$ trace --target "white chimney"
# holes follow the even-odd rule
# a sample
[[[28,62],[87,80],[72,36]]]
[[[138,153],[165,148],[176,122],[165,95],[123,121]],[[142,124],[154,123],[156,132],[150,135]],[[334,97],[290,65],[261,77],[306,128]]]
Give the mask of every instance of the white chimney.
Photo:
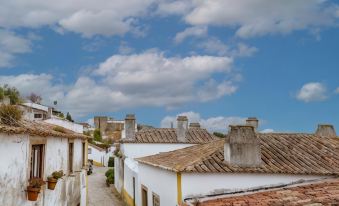
[[[135,138],[136,126],[136,119],[134,114],[127,114],[125,120],[125,138]]]
[[[200,123],[190,123],[189,126],[189,128],[200,128],[200,126],[201,128]]]
[[[188,118],[185,116],[178,116],[177,119],[177,128],[176,132],[178,141],[182,142],[186,142],[186,132],[188,128]]]
[[[260,166],[262,162],[261,157],[261,153],[260,142],[256,134],[253,126],[245,125],[239,126],[231,126],[225,142],[224,149],[224,155],[225,161],[229,164],[242,167],[256,167]]]
[[[259,120],[255,117],[249,117],[246,121],[246,125],[251,126],[253,126],[255,130],[255,132],[258,128],[259,124]]]
[[[333,125],[327,124],[319,124],[317,130],[315,134],[319,136],[326,137],[337,137],[335,130]]]

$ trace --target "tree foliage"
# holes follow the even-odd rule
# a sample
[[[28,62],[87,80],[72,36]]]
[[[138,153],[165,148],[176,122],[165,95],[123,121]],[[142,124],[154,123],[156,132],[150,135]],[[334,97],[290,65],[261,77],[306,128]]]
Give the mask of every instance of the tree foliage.
[[[73,122],[75,121],[73,120],[72,117],[69,112],[67,112],[66,117],[67,120]]]
[[[95,141],[97,141],[102,142],[102,138],[101,133],[99,129],[95,129],[93,135]]]
[[[36,94],[32,92],[28,97],[27,95],[27,99],[31,101],[32,103],[41,104],[42,98],[41,96]]]
[[[10,100],[10,102],[13,106],[14,105],[18,104],[22,102],[22,97],[21,99],[20,93],[15,87],[11,87],[7,84],[2,87],[0,85],[0,100],[7,96]]]
[[[214,132],[213,135],[218,137],[221,138],[225,138],[226,135],[222,133],[218,132]]]

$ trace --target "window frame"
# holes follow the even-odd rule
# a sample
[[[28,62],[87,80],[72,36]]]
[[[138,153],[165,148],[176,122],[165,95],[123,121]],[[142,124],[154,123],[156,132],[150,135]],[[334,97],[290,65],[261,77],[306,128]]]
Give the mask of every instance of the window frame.
[[[44,179],[45,164],[46,158],[46,142],[47,142],[46,138],[36,137],[30,137],[29,140],[30,141],[29,146],[28,157],[29,155],[28,162],[28,168],[27,166],[28,172],[28,179],[37,178],[38,178]],[[40,173],[39,177],[34,177],[32,174],[33,170],[32,166],[33,167],[32,157],[33,147],[37,146],[39,145],[42,147],[40,155],[40,169],[39,173]]]
[[[141,201],[142,205],[143,206],[148,206],[148,189],[145,185],[141,185],[141,197],[142,203]],[[146,205],[144,203],[144,198],[143,200],[144,196],[143,194],[144,190],[146,193],[146,197],[145,195],[146,199],[146,203],[145,201]]]
[[[154,206],[160,206],[160,196],[157,194],[153,192],[152,193],[152,205]],[[155,198],[159,199],[158,200],[158,204],[156,205],[155,204]]]
[[[74,173],[74,140],[69,140],[68,143],[68,173],[70,174]]]

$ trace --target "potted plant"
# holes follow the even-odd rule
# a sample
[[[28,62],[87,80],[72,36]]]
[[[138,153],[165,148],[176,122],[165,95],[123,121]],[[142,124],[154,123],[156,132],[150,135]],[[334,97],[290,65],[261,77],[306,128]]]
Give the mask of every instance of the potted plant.
[[[52,175],[48,177],[48,189],[53,190],[54,190],[58,180],[60,178],[64,175],[62,170],[58,171],[56,171],[52,173]]]
[[[38,178],[34,178],[29,181],[29,186],[27,186],[27,196],[29,197],[27,197],[29,201],[36,201],[38,197],[39,192],[40,194],[41,186],[45,184],[45,183],[42,179]]]

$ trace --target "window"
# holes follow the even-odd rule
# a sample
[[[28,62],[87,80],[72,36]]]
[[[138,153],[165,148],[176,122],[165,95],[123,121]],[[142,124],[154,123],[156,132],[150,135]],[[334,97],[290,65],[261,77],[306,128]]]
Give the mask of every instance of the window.
[[[153,206],[160,206],[160,199],[159,195],[155,194],[157,193],[152,193]]]
[[[44,160],[43,162],[44,156],[44,145],[42,144],[38,144],[40,145],[32,145],[31,155],[30,174],[30,178],[43,178],[43,168]]]
[[[74,145],[73,143],[69,143],[69,166],[68,164],[69,168],[69,173],[72,173],[73,171],[73,157],[74,149]]]
[[[91,154],[92,152],[92,148],[88,148],[88,154]]]
[[[42,114],[39,114],[35,113],[34,116],[35,119],[41,119],[42,118]]]
[[[146,188],[143,184],[141,190],[142,195],[141,193],[142,197],[142,206],[148,206],[148,195],[147,186]]]

